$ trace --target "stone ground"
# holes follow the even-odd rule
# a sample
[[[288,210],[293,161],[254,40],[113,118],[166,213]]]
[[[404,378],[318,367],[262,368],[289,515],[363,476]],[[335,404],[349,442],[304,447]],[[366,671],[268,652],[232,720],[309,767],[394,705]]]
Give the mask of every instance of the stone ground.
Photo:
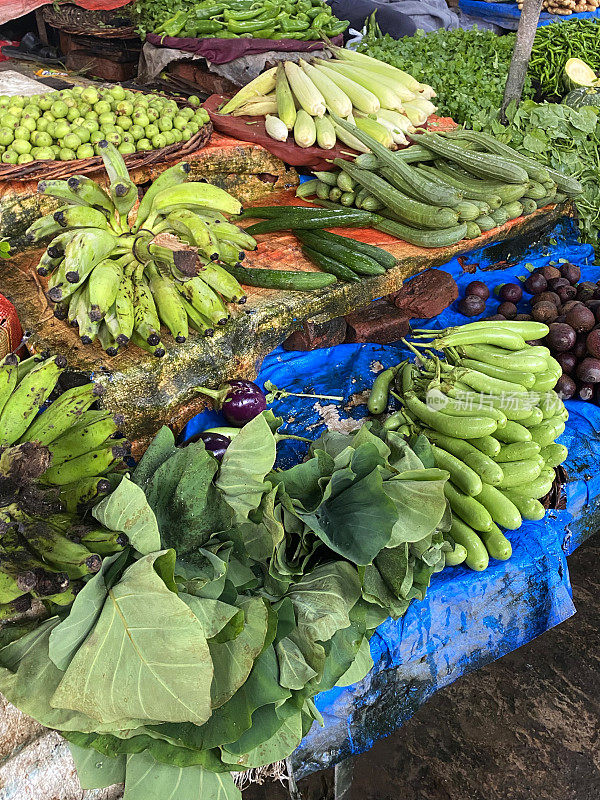
[[[600,537],[599,533],[568,558],[577,614],[535,641],[438,692],[405,727],[356,759],[354,782],[349,800],[598,800],[600,793]],[[333,800],[333,770],[317,773],[298,783],[303,800]],[[289,797],[284,789],[271,784],[244,792],[244,800],[285,800]]]

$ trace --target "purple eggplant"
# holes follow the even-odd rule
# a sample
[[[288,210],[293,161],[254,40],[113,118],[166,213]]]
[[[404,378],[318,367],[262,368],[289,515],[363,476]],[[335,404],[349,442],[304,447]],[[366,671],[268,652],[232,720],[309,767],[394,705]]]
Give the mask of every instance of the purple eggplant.
[[[225,418],[230,425],[237,427],[241,427],[264,411],[267,406],[266,397],[258,385],[250,381],[241,379],[236,379],[224,382],[217,391],[202,387],[196,387],[196,391],[203,393],[212,399],[217,410],[221,410]]]
[[[184,447],[195,442],[201,441],[205,444],[205,449],[213,455],[219,462],[223,457],[231,441],[228,437],[209,431],[205,431],[193,435],[180,446]]]

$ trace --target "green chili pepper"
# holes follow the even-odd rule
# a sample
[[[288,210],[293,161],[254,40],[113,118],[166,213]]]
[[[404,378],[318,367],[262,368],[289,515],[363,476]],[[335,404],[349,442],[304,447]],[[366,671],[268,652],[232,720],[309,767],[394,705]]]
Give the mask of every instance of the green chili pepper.
[[[244,21],[237,21],[233,19],[227,22],[227,27],[230,32],[241,34],[250,33],[264,29],[268,20],[264,19],[259,19]]]
[[[206,20],[202,21],[198,21],[191,26],[195,32],[195,37],[200,37],[203,35],[216,33],[221,31],[224,27],[222,23],[214,20]]]
[[[279,20],[279,24],[283,32],[298,32],[303,31],[309,28],[310,26],[308,21],[297,19],[293,19],[289,17],[285,17]]]
[[[313,29],[318,30],[324,26],[329,24],[331,20],[331,15],[325,12],[322,12],[313,19],[312,24]]]
[[[263,15],[263,8],[249,9],[251,10],[241,11],[237,10],[231,11],[226,9],[223,14],[226,22],[229,22],[230,20],[241,21],[251,20]]]
[[[305,12],[309,19],[313,19],[322,13],[323,13],[322,9],[318,7],[311,7],[310,9]],[[330,16],[329,13],[328,16]]]
[[[188,13],[188,22],[194,22],[198,20],[210,20],[220,15],[224,11],[225,7],[222,3],[221,5],[213,5],[202,7],[196,6]]]
[[[296,3],[296,13],[306,13],[310,10],[312,10],[312,5],[310,0],[299,0]]]
[[[335,19],[334,23],[327,26],[322,29],[326,34],[327,36],[332,37],[336,36],[342,33],[348,28],[349,22],[345,20],[339,20]],[[332,20],[334,19],[332,16]]]
[[[180,11],[175,14],[175,15],[164,22],[155,32],[158,34],[162,34],[171,37],[176,37],[181,30],[185,27],[188,20],[188,16],[186,12]]]

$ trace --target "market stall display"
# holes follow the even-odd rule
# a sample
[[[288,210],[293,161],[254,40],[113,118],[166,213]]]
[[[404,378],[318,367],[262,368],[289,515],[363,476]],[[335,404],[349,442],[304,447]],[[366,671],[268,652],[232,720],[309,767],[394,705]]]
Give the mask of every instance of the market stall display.
[[[2,163],[6,165],[24,165],[34,162],[89,160],[98,155],[96,145],[104,138],[115,145],[123,156],[131,156],[140,152],[161,149],[183,142],[199,146],[199,132],[210,122],[205,109],[186,106],[180,109],[175,101],[158,95],[147,95],[127,90],[119,86],[98,89],[89,85],[41,95],[0,97],[1,120],[0,145]],[[0,168],[0,178],[9,178],[14,170]]]
[[[97,337],[108,355],[115,356],[129,341],[159,357],[166,355],[159,336],[162,322],[177,342],[185,342],[190,326],[205,335],[212,335],[216,325],[225,325],[230,315],[226,302],[245,303],[246,297],[237,280],[218,263],[235,266],[244,255],[244,248],[255,249],[255,240],[226,219],[222,212],[235,215],[241,211],[241,204],[225,191],[207,183],[186,181],[191,167],[185,161],[163,172],[148,189],[131,220],[129,216],[139,196],[118,148],[104,139],[97,144],[110,181],[108,192],[91,179],[76,175],[65,181],[41,181],[37,190],[66,202],[59,210],[35,221],[25,234],[32,244],[52,238],[38,264],[38,275],[49,276],[47,296],[56,305],[55,316],[77,326],[82,343],[91,344]]]
[[[575,14],[589,12],[595,12],[599,5],[598,0],[543,0],[542,5],[542,10],[554,15],[563,16],[568,16]],[[521,12],[523,6],[523,2],[518,2],[517,6]]]
[[[537,31],[534,41],[528,72],[544,94],[549,97],[561,97],[567,88],[575,88],[570,83],[566,83],[565,79],[570,77],[564,73],[568,62],[572,59],[581,59],[593,70],[600,70],[599,44],[600,40],[600,19],[568,20],[558,25],[551,25]]]
[[[348,22],[336,18],[324,0],[288,0],[284,3],[279,0],[258,3],[254,0],[227,0],[220,2],[205,0],[198,2],[187,0],[175,0],[167,6],[158,5],[150,0],[135,0],[130,13],[142,35],[148,32],[168,37],[193,38],[230,38],[247,37],[276,40],[283,39],[295,39],[303,41],[318,40],[324,35],[331,38],[343,33],[348,28]]]
[[[497,26],[505,31],[517,31],[521,14],[521,9],[516,2],[487,2],[487,0],[459,0],[459,8],[463,13],[485,22]],[[579,20],[593,20],[598,18],[598,9],[596,6],[593,10],[574,12],[571,8],[570,13],[566,16],[553,8],[553,10],[541,10],[537,26],[539,30],[553,25],[557,22],[561,23]],[[564,11],[564,6],[558,6],[560,11]]]

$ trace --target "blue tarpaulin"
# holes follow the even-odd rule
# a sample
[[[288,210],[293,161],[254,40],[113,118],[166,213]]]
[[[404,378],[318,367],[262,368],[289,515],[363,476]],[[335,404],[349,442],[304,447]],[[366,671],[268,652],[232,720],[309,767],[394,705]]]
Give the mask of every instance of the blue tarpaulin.
[[[403,619],[383,622],[370,642],[375,667],[364,681],[349,688],[331,690],[318,696],[315,701],[325,720],[324,729],[314,725],[293,758],[299,776],[326,767],[354,753],[364,752],[376,741],[402,725],[431,694],[465,674],[521,646],[574,614],[566,556],[600,525],[600,409],[593,404],[568,401],[570,418],[561,440],[569,448],[566,510],[548,512],[540,522],[525,522],[519,530],[507,534],[513,544],[513,557],[507,562],[491,562],[485,573],[475,573],[464,567],[449,568],[434,576],[425,601],[412,603]],[[290,397],[273,403],[273,411],[284,418],[286,431],[315,438],[328,426],[339,427],[366,416],[365,399],[377,371],[400,361],[407,353],[400,345],[350,344],[303,353],[277,349],[265,359],[256,382],[262,385],[267,380],[288,391],[340,396],[344,401]],[[565,259],[582,267],[582,279],[598,279],[591,246],[577,244],[573,223],[564,220],[542,244],[533,246],[518,264],[497,270],[492,249],[475,252],[460,260],[472,271],[466,272],[456,258],[443,267],[459,284],[460,296],[468,282],[480,277],[490,288],[526,275],[529,268]],[[296,442],[282,442],[279,446],[279,464],[284,467],[296,462],[305,454],[306,445]],[[443,327],[468,321],[452,306],[433,321],[415,321],[415,327]],[[215,412],[204,412],[188,423],[184,436],[223,422]],[[491,296],[485,316],[495,313],[499,301]]]
[[[482,0],[459,0],[459,9],[470,16],[484,20],[509,30],[517,30],[521,12],[516,3],[492,2],[486,2]],[[538,27],[542,27],[555,22],[560,22],[575,19],[600,19],[600,15],[596,12],[584,12],[563,16],[542,12],[539,19]]]

